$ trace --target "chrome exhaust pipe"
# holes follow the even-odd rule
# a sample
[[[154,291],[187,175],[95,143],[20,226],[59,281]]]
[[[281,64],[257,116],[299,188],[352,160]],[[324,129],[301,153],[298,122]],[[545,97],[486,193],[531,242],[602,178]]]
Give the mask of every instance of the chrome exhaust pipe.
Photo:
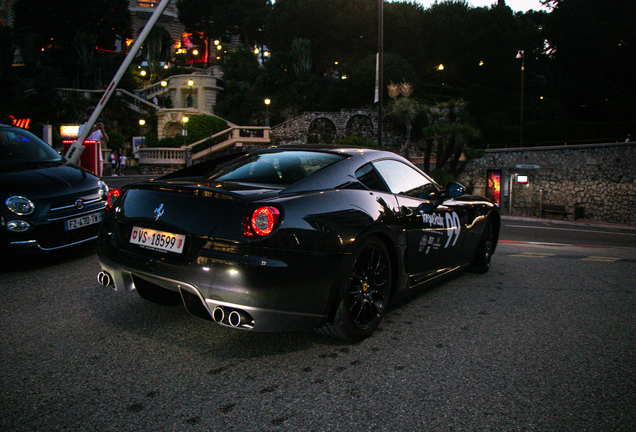
[[[233,327],[238,327],[248,322],[248,319],[245,314],[241,311],[234,310],[229,314],[228,319],[229,324]]]
[[[98,273],[97,278],[98,283],[106,287],[113,286],[113,278],[106,272],[102,271]]]
[[[225,317],[225,312],[223,308],[219,306],[217,306],[213,311],[212,316],[213,320],[218,323],[220,323],[224,321]]]

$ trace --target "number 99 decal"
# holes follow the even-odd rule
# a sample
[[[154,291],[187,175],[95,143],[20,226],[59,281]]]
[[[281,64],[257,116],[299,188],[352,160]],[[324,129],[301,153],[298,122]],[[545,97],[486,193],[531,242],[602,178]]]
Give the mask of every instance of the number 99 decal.
[[[446,248],[450,245],[454,247],[460,235],[461,229],[461,223],[457,213],[454,212],[445,214],[446,233],[447,231],[448,238],[444,248]],[[450,243],[452,239],[452,244]]]

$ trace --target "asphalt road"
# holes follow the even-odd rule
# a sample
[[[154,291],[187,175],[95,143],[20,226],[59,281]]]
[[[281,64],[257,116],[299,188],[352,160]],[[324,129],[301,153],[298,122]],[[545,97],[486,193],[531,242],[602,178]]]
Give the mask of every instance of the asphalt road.
[[[635,431],[636,427],[636,241],[636,231],[605,227],[506,220],[490,272],[486,275],[462,274],[393,307],[373,338],[354,344],[329,339],[313,332],[253,333],[227,329],[189,315],[182,307],[162,307],[143,301],[135,293],[121,294],[98,286],[94,278],[99,269],[94,247],[86,247],[29,264],[5,264],[0,271],[0,349],[0,431],[578,431]],[[570,229],[601,232],[580,234],[569,242]],[[616,230],[620,233],[620,244],[612,245]],[[597,246],[571,246],[601,241]]]

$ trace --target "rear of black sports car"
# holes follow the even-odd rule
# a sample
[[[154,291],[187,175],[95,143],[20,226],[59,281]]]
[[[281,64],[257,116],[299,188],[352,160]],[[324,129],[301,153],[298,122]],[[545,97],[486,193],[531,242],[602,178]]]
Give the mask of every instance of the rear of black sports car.
[[[192,314],[229,326],[260,331],[272,331],[315,328],[323,323],[333,302],[334,290],[343,262],[347,240],[342,237],[360,228],[351,226],[351,219],[370,220],[366,213],[352,214],[349,203],[357,198],[346,199],[343,194],[355,194],[359,191],[316,191],[299,194],[284,194],[287,184],[273,184],[259,178],[259,183],[243,181],[208,181],[199,176],[170,178],[130,186],[123,190],[104,220],[98,243],[98,253],[103,271],[98,277],[102,284],[112,286],[117,290],[136,290],[141,297],[160,304],[184,304]],[[349,213],[342,221],[332,220],[339,211]],[[325,209],[325,201],[333,204]]]
[[[342,254],[302,248],[309,240],[307,236],[281,235],[278,231],[262,236],[243,234],[251,231],[251,219],[261,217],[258,212],[278,209],[282,224],[286,222],[285,210],[279,204],[214,191],[214,187],[172,187],[164,185],[159,187],[133,188],[125,191],[103,225],[98,245],[102,268],[117,290],[129,290],[135,288],[141,297],[159,303],[184,303],[190,312],[200,317],[239,327],[263,331],[316,327],[324,320],[330,300],[330,287],[342,261]],[[183,248],[179,251],[159,247],[174,242],[182,242]],[[155,210],[163,206],[163,215],[155,217]],[[144,236],[150,240],[135,242],[137,236]]]
[[[98,241],[98,254],[102,269],[98,281],[119,291],[136,290],[142,298],[159,304],[184,305],[191,313],[227,326],[254,331],[283,331],[315,328],[328,335],[355,341],[370,336],[379,324],[392,297],[471,264],[483,272],[488,269],[498,236],[498,214],[494,205],[477,197],[462,197],[465,188],[457,184],[444,190],[402,157],[387,152],[359,149],[271,149],[233,155],[202,163],[158,179],[125,187],[105,215]],[[409,177],[416,184],[409,197],[386,186],[386,177],[396,179]],[[374,167],[387,168],[386,161],[396,168],[382,174]]]

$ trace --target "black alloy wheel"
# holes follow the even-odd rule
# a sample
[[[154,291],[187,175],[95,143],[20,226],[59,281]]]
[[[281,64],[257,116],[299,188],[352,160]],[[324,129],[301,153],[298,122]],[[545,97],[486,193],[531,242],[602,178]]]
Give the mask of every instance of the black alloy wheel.
[[[495,246],[495,233],[492,221],[488,220],[485,227],[481,238],[477,248],[473,263],[470,270],[476,273],[484,273],[488,272]]]
[[[376,325],[381,318],[387,302],[391,277],[388,258],[383,250],[377,245],[368,245],[360,254],[355,264],[349,281],[347,302],[350,320],[360,329],[365,330]]]
[[[341,289],[341,295],[336,313],[332,322],[318,330],[322,333],[331,336],[353,341],[361,340],[370,336],[378,326],[386,312],[391,292],[392,279],[391,264],[386,248],[380,240],[375,238],[369,238],[361,244],[353,255],[353,259],[347,271]]]

